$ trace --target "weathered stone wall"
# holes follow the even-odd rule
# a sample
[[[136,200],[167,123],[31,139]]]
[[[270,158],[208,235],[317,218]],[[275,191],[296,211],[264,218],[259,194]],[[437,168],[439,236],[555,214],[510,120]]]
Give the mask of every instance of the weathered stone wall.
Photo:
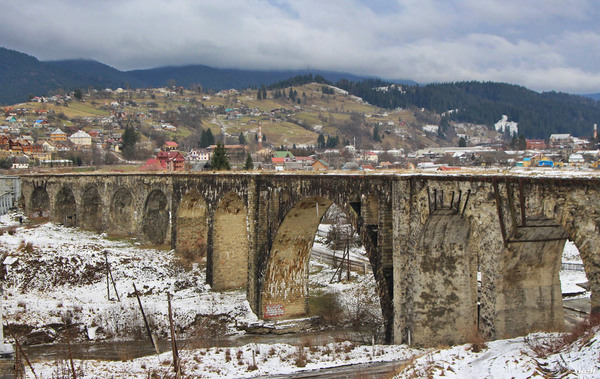
[[[207,207],[206,202],[197,190],[193,189],[186,193],[181,202],[177,214],[177,244],[176,249],[178,253],[192,261],[202,261],[206,259],[206,254],[208,227]]]
[[[467,221],[449,208],[436,211],[429,217],[417,249],[415,260],[416,269],[413,273],[413,296],[414,300],[412,313],[413,329],[412,342],[417,345],[450,345],[464,341],[466,336],[476,330],[477,324],[477,275],[476,258],[468,248],[470,228]]]
[[[247,210],[242,198],[233,193],[229,193],[221,199],[214,216],[213,261],[213,288],[218,291],[240,288],[245,288],[247,283],[248,271],[249,244],[247,226]]]

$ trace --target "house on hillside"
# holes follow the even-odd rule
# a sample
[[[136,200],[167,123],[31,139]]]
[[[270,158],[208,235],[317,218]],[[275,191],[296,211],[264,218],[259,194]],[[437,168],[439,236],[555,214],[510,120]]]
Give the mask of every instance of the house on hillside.
[[[63,141],[67,141],[67,135],[63,131],[58,128],[57,129],[52,132],[51,132],[50,136],[51,138],[51,142]]]
[[[568,157],[568,161],[569,163],[578,165],[579,164],[585,163],[585,160],[582,154],[577,153],[573,153]]]
[[[313,169],[313,170],[318,171],[324,170],[328,170],[329,169],[329,165],[328,163],[320,159],[316,161],[311,165]]]
[[[209,161],[210,159],[211,153],[209,150],[202,148],[198,148],[200,149],[192,149],[188,155],[187,159],[189,160],[187,161]]]
[[[166,169],[167,171],[172,172],[185,171],[185,159],[181,153],[177,151],[160,151],[157,156],[157,158]]]
[[[166,152],[169,151],[174,151],[178,149],[178,145],[176,142],[172,141],[167,141],[163,144],[162,149],[162,150]]]
[[[89,134],[82,130],[79,130],[79,131],[70,136],[69,139],[72,143],[76,146],[88,147],[92,145],[92,138]]]
[[[571,146],[573,142],[573,140],[570,134],[553,134],[550,136],[549,143],[550,141],[550,146],[554,148],[561,148]]]
[[[547,148],[547,145],[544,139],[526,139],[526,149],[529,150],[535,150],[537,149],[542,150]]]
[[[145,164],[140,168],[140,170],[145,171],[154,171],[152,172],[162,171],[166,170],[166,166],[160,160],[155,158],[152,158],[147,160]]]
[[[284,158],[285,163],[286,162],[290,162],[294,160],[294,155],[289,151],[275,151],[273,154],[273,158]]]
[[[372,162],[376,164],[378,163],[378,155],[375,153],[371,151],[368,151],[364,153],[362,157],[363,160],[366,161]]]
[[[554,163],[551,159],[546,156],[542,154],[536,156],[531,159],[531,166],[544,167],[554,167]]]

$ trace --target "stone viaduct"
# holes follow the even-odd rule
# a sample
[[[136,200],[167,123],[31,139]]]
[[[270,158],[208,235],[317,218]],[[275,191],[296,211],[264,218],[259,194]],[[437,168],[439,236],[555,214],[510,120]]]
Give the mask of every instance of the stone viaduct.
[[[300,174],[208,173],[204,174],[39,174],[22,176],[22,205],[30,217],[46,217],[55,222],[110,234],[136,237],[143,242],[160,245],[167,244],[188,258],[207,261],[207,282],[217,291],[245,287],[248,300],[256,315],[267,320],[299,317],[308,313],[308,267],[313,240],[318,226],[327,209],[335,203],[346,213],[358,232],[370,260],[382,309],[387,341],[425,346],[460,343],[472,332],[478,330],[493,339],[522,335],[533,330],[562,330],[564,326],[559,272],[563,247],[567,238],[575,242],[580,251],[592,292],[592,312],[600,312],[600,178],[556,178],[491,174],[452,175],[396,174]]]

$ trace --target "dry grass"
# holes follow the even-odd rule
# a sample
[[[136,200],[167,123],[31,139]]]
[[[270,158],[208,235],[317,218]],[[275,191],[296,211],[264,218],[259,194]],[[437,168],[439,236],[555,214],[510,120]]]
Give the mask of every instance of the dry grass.
[[[592,314],[574,327],[571,331],[555,336],[544,337],[532,336],[525,336],[524,341],[527,346],[533,353],[536,358],[546,358],[561,351],[577,342],[583,345],[587,344],[596,333],[600,324],[600,314]]]
[[[476,353],[480,352],[487,348],[487,338],[480,332],[476,326],[474,326],[466,332],[465,335],[467,343],[470,345],[470,350]]]

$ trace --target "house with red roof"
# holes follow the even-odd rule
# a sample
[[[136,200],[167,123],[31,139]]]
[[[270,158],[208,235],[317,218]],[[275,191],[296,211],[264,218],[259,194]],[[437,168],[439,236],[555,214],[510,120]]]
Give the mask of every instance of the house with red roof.
[[[163,162],[162,162],[158,159],[154,158],[150,158],[140,169],[140,170],[147,171],[162,171],[166,170],[166,167]]]
[[[163,146],[162,149],[164,151],[174,151],[178,149],[178,145],[176,142],[172,141],[166,141]]]
[[[177,151],[160,151],[157,156],[157,159],[165,166],[166,170],[171,172],[176,171],[185,171],[185,159],[181,153]]]

